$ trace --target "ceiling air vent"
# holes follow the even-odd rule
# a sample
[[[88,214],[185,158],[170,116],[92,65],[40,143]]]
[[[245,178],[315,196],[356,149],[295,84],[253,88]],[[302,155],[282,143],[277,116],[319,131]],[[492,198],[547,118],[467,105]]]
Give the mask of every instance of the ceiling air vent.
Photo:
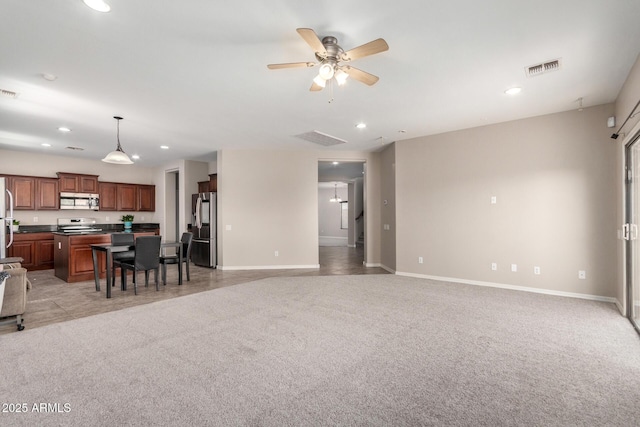
[[[64,148],[75,151],[84,151],[84,148],[80,147],[72,146],[68,146]]]
[[[17,98],[18,97],[18,93],[2,89],[0,89],[0,95],[7,97],[13,98]]]
[[[559,70],[561,66],[561,59],[554,59],[556,60],[551,60],[540,64],[536,64],[531,66],[525,67],[525,70],[527,77],[533,77],[550,72]]]
[[[324,133],[316,131],[312,131],[294,136],[320,145],[325,146],[329,146],[346,143],[348,141],[338,138],[334,137]]]

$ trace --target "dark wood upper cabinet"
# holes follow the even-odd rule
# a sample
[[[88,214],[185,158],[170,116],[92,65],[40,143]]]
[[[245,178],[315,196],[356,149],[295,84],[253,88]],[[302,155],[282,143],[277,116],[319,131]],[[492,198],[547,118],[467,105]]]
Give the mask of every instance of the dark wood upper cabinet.
[[[133,184],[117,184],[117,188],[116,205],[118,211],[137,211],[137,185]]]
[[[155,185],[137,185],[137,211],[155,211]]]
[[[36,210],[59,210],[59,180],[54,178],[37,178],[36,183],[36,193],[35,206]]]
[[[209,175],[209,179],[208,181],[204,181],[198,182],[198,192],[200,193],[211,192],[217,192],[217,174],[211,174]]]
[[[100,182],[99,185],[100,207],[98,208],[102,211],[117,211],[117,183],[107,182]]]
[[[13,197],[13,205],[15,210],[35,210],[36,181],[37,177],[19,176],[13,176],[8,179],[8,187],[12,193]]]
[[[90,175],[78,174],[62,172],[58,172],[60,192],[90,193],[98,193],[98,175]]]
[[[60,192],[98,193],[100,197],[100,211],[126,211],[130,212],[141,211],[155,212],[155,185],[106,182],[99,182],[96,175],[87,175],[59,172],[57,178],[11,175],[0,175],[6,178],[6,185],[13,197],[13,205],[15,210],[60,210]],[[5,195],[7,202],[9,196]]]

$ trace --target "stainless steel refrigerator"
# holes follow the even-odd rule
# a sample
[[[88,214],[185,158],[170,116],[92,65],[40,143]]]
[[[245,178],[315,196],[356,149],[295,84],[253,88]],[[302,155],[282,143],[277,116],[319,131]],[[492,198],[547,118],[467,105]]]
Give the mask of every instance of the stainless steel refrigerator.
[[[0,258],[7,258],[7,248],[11,246],[13,242],[13,196],[6,185],[6,178],[0,176]],[[9,234],[9,239],[7,239],[7,229]]]
[[[192,225],[193,239],[191,253],[191,260],[194,264],[202,266],[215,268],[217,264],[217,218],[216,214],[217,210],[217,200],[215,192],[192,194]]]

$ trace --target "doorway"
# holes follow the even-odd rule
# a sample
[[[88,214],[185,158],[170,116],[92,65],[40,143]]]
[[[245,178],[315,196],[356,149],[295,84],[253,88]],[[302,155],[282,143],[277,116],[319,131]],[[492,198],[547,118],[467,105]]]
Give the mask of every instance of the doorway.
[[[320,160],[318,164],[318,209],[319,259],[320,266],[335,263],[337,257],[341,257],[348,264],[358,264],[360,268],[366,259],[365,204],[365,171],[366,163],[362,160]],[[327,249],[332,247],[341,249]]]

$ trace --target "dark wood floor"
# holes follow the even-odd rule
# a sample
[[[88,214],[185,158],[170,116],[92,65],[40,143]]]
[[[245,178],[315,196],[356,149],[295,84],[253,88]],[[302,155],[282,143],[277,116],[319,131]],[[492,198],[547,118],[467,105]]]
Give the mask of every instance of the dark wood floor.
[[[111,299],[106,299],[104,290],[105,280],[101,282],[101,292],[96,292],[93,281],[67,283],[55,277],[52,270],[27,272],[33,287],[29,292],[24,324],[26,328],[35,328],[50,324],[122,309],[134,306],[238,284],[269,277],[377,274],[389,274],[384,269],[376,267],[367,268],[363,266],[363,248],[333,247],[319,247],[320,269],[256,270],[228,271],[205,268],[191,265],[191,279],[188,283],[185,278],[183,286],[177,286],[177,266],[168,266],[167,286],[160,285],[160,291],[156,291],[154,282],[147,288],[139,285],[138,295],[134,295],[130,281],[128,290],[123,292],[117,284],[113,290]],[[8,324],[0,324],[0,334],[17,332],[15,322]],[[143,276],[140,272],[139,280],[143,283]]]

